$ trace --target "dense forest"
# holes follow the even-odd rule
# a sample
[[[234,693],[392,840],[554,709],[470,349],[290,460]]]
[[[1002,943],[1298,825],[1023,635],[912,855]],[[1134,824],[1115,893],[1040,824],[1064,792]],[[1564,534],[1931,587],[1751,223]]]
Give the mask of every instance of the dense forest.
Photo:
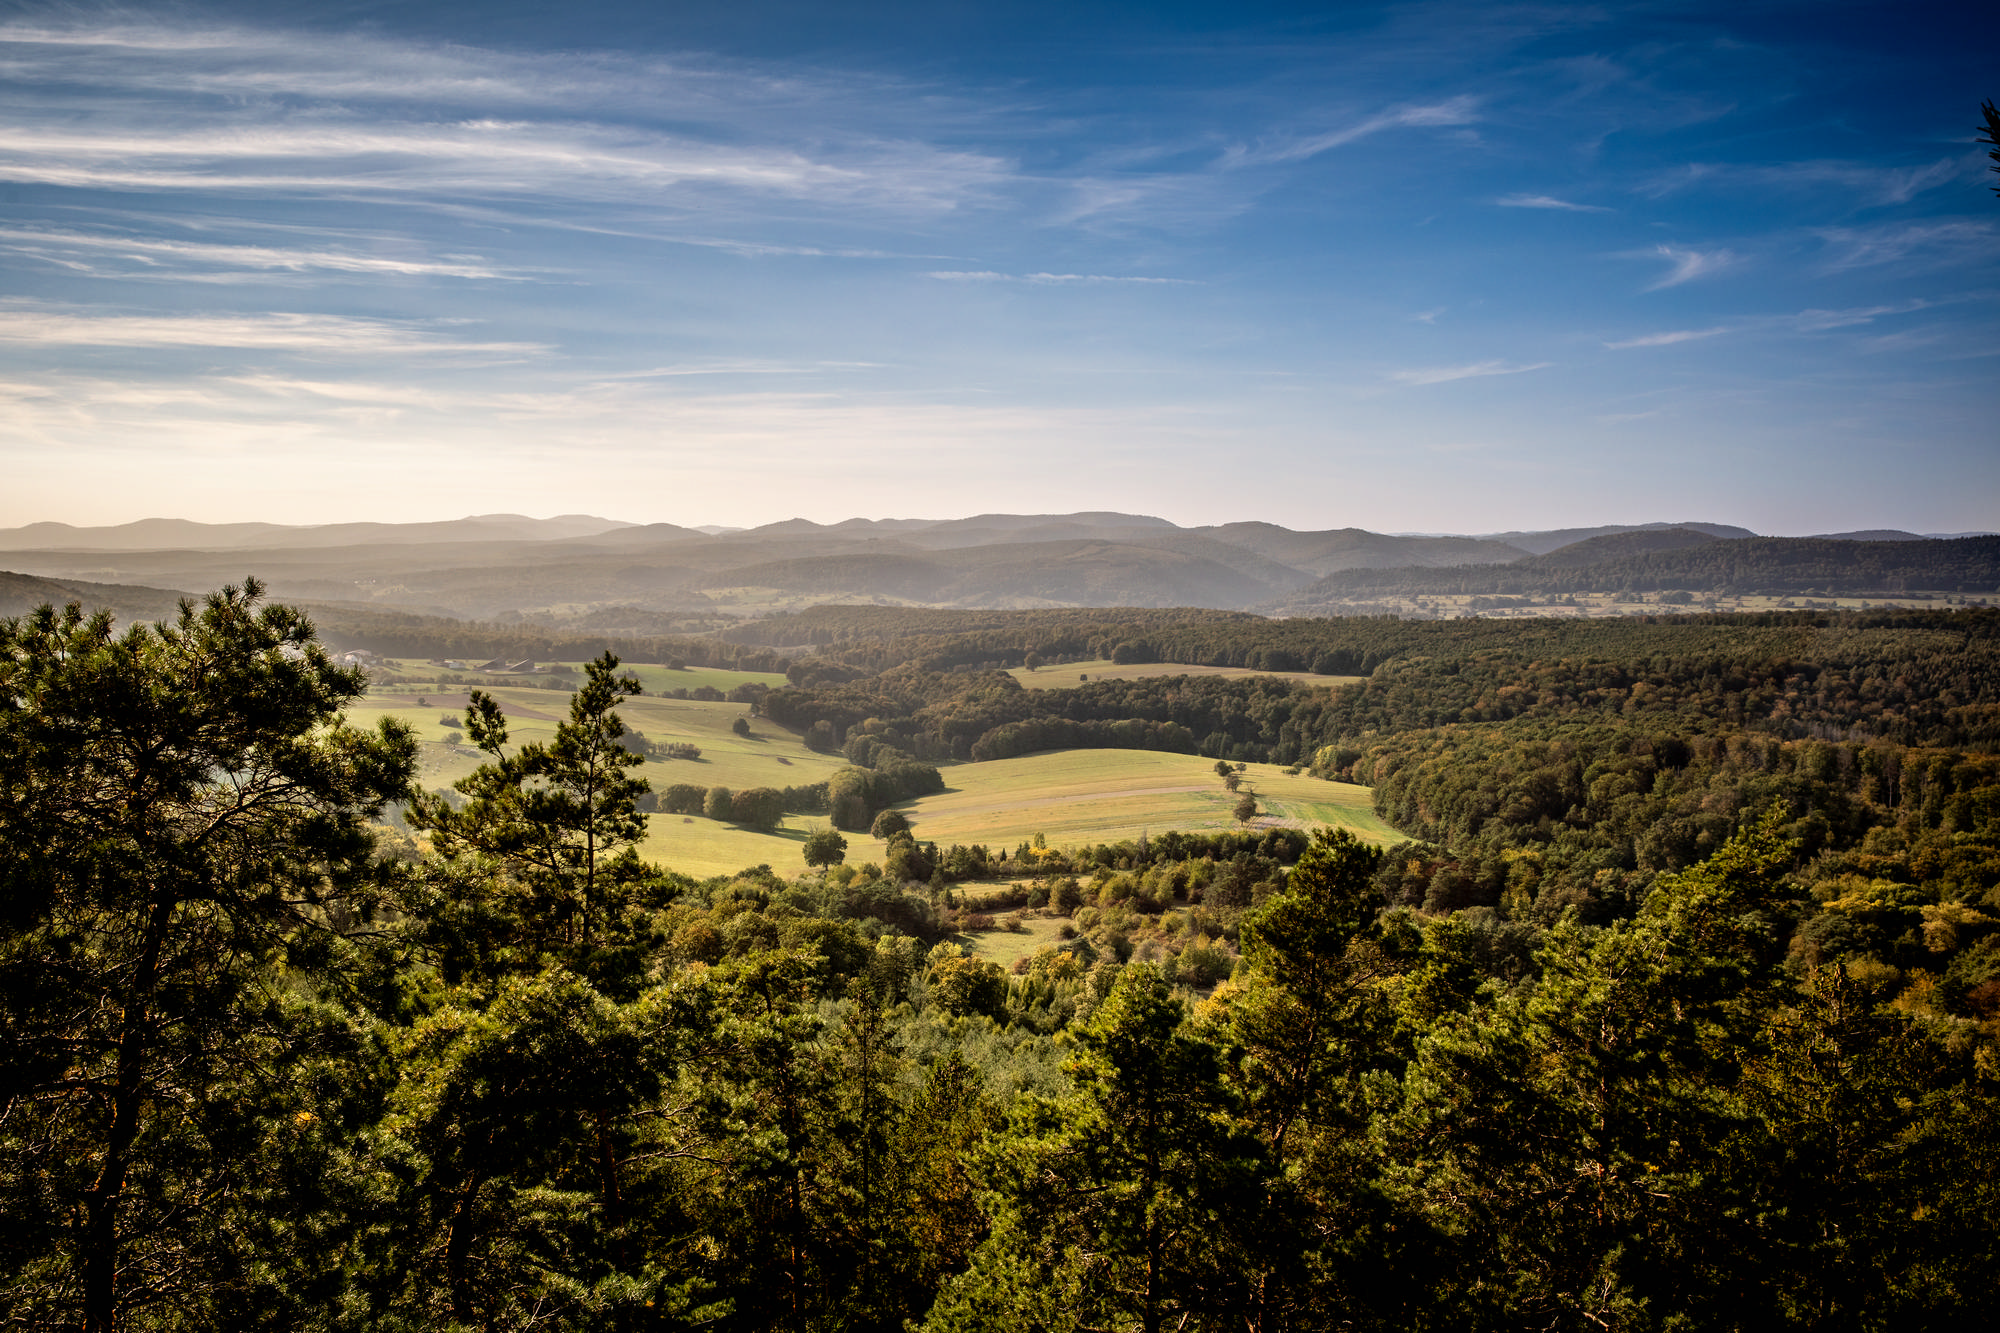
[[[1692,540],[1675,548],[1620,552],[1616,538],[1600,538],[1504,565],[1467,565],[1450,568],[1357,569],[1334,572],[1286,597],[1287,604],[1301,608],[1326,598],[1415,593],[1561,594],[1602,590],[1696,590],[1727,594],[1892,593],[1910,590],[1991,594],[2000,589],[2000,537],[1984,536],[1939,540],[1861,542],[1828,538],[1746,538],[1720,541],[1690,532]]]
[[[818,648],[759,709],[850,761],[833,784],[865,806],[943,763],[1054,745],[1139,745],[1288,763],[1373,786],[1378,809],[1416,840],[1382,853],[1340,833],[1279,830],[1078,848],[935,848],[885,816],[881,864],[849,865],[831,837],[810,870],[694,880],[636,857],[649,793],[615,710],[632,683],[608,651],[590,665],[553,742],[514,744],[493,700],[477,695],[464,723],[488,762],[448,798],[414,785],[414,738],[393,721],[362,733],[340,720],[366,679],[331,662],[309,621],[251,586],[219,592],[160,627],[44,609],[0,632],[0,1317],[20,1328],[685,1329],[1965,1329],[2000,1317],[2000,707],[1995,612],[1564,623],[1263,622],[1204,613],[992,613],[978,626],[826,611]],[[1360,684],[1180,677],[1031,692],[992,667],[1094,646],[1140,652],[1358,652]],[[1013,875],[1068,922],[1061,942],[1004,970],[952,942],[968,920],[950,882],[978,868]],[[415,837],[377,822],[396,805]]]
[[[448,617],[338,605],[307,604],[319,629],[328,639],[348,649],[365,649],[388,657],[451,658],[480,661],[496,658],[574,661],[611,651],[630,661],[674,662],[747,671],[782,672],[791,664],[781,654],[738,646],[706,635],[618,632],[610,634],[583,629],[562,629],[538,624],[465,621]]]

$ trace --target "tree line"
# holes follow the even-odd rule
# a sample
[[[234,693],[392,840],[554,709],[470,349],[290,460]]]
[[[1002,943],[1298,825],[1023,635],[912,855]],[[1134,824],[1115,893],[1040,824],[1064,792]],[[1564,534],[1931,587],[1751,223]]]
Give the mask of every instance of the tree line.
[[[1578,563],[1579,553],[1562,550],[1508,564],[1340,570],[1288,595],[1286,601],[1303,605],[1327,595],[1522,594],[1543,595],[1614,591],[1696,590],[1727,594],[1880,594],[1921,591],[1991,595],[2000,591],[2000,536],[1910,541],[1867,542],[1822,538],[1748,538],[1707,541],[1673,550],[1643,552]]]
[[[2000,611],[1845,619],[1823,626],[1793,617],[1775,624],[1733,617],[1698,617],[1656,625],[1487,622],[1461,637],[1435,635],[1439,654],[1398,654],[1357,684],[1327,689],[1278,678],[1173,677],[1094,681],[1066,690],[1025,690],[1005,672],[938,672],[906,664],[873,675],[782,690],[765,698],[764,711],[823,749],[839,749],[861,730],[890,735],[896,747],[929,762],[1005,757],[1039,748],[1090,746],[1158,749],[1261,762],[1308,763],[1329,746],[1352,748],[1367,737],[1466,723],[1639,717],[1690,733],[1750,729],[1785,738],[1884,740],[1907,745],[1990,746],[2000,739]]]
[[[608,651],[630,662],[671,663],[750,672],[785,672],[791,661],[783,655],[706,636],[592,633],[525,622],[487,623],[432,615],[328,604],[307,603],[321,636],[344,650],[364,649],[387,657],[447,658],[477,661],[493,659],[582,662]]]
[[[1998,800],[1990,756],[1755,734],[1532,738],[1467,724],[1492,753],[1427,764],[1432,732],[1380,784],[1469,853],[1498,826],[1562,837],[1636,828],[1627,803],[1696,797],[1692,851],[1594,909],[1532,897],[1458,909],[1402,896],[1408,865],[1339,833],[1174,834],[1089,850],[1022,846],[1075,933],[1007,968],[906,929],[925,887],[833,864],[787,879],[763,867],[699,882],[636,857],[645,791],[615,709],[629,687],[609,654],[592,663],[552,741],[514,745],[497,704],[478,695],[463,720],[488,761],[449,801],[414,794],[415,741],[393,720],[362,732],[340,717],[366,680],[331,663],[306,619],[248,587],[219,592],[158,628],[48,609],[0,628],[0,1318],[27,1327],[111,1329],[1327,1329],[1963,1328],[1992,1322],[2000,1305],[2000,1006],[1932,969],[1993,952]],[[1502,807],[1422,809],[1449,769],[1493,765]],[[370,821],[404,799],[424,842],[396,841]],[[1742,777],[1728,824],[1702,824],[1719,777]],[[1502,865],[1527,845],[1512,834],[1489,843]],[[1136,917],[1179,932],[1171,957]],[[1837,797],[1869,811],[1843,825]]]

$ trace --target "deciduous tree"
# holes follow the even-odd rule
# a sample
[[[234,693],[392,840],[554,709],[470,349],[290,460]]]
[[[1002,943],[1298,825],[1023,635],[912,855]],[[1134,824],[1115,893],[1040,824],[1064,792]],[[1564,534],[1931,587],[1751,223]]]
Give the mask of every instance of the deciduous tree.
[[[815,829],[808,836],[802,849],[806,865],[822,868],[843,863],[847,847],[847,840],[831,827]]]

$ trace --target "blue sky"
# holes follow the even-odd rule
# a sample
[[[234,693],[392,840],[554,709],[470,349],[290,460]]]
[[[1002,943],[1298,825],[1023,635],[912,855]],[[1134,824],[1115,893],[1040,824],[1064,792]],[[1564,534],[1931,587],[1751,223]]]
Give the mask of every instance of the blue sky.
[[[1296,527],[1460,532],[1699,517],[1784,534],[1889,526],[1940,532],[2000,526],[2000,202],[1974,134],[1980,100],[2000,96],[2000,25],[1959,5],[1561,4],[416,3],[0,7],[0,524],[178,518],[304,522],[577,512],[682,524],[1119,509],[1195,524],[1258,518]]]

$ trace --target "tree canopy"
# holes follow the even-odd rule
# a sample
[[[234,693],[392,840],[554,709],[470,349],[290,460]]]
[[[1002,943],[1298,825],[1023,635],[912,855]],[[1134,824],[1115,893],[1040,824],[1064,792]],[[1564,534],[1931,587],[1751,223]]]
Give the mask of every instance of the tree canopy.
[[[1347,692],[1108,681],[1037,706],[1096,714],[1144,704],[1374,783],[1378,811],[1417,839],[1379,847],[1347,833],[1285,826],[1158,830],[1100,845],[934,846],[886,823],[880,864],[848,865],[835,826],[803,835],[804,863],[695,880],[639,858],[646,813],[616,708],[629,689],[610,653],[593,662],[553,740],[513,747],[498,703],[479,694],[460,718],[488,761],[454,793],[416,793],[412,734],[343,721],[366,681],[330,663],[306,620],[246,584],[134,629],[53,608],[0,626],[0,1320],[27,1328],[465,1330],[1049,1329],[1680,1330],[1987,1327],[2000,1308],[2000,763],[1992,752],[1986,621],[1666,626],[1434,639],[1435,659],[1396,659]],[[873,682],[918,704],[841,723],[850,760],[819,798],[851,830],[940,776],[910,747],[1012,697],[968,671]],[[669,808],[746,820],[802,794],[680,784],[661,794]]]

